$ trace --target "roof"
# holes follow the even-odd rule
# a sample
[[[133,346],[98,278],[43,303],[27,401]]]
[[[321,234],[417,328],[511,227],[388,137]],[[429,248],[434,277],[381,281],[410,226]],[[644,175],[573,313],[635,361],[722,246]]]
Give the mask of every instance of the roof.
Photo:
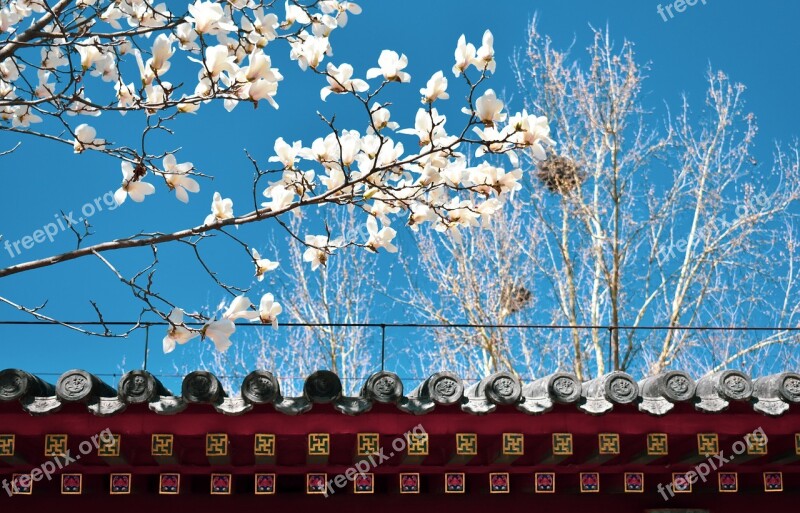
[[[244,415],[258,405],[271,405],[278,411],[288,415],[298,415],[309,411],[317,404],[329,404],[343,414],[358,415],[367,412],[377,403],[394,404],[400,411],[416,415],[426,414],[441,406],[455,407],[468,414],[479,415],[491,413],[499,407],[511,407],[528,414],[541,414],[550,411],[556,404],[570,405],[590,415],[599,415],[609,412],[617,405],[636,405],[642,413],[658,416],[666,414],[678,403],[693,404],[696,410],[710,413],[724,411],[732,403],[750,403],[755,411],[771,416],[780,416],[800,402],[800,375],[791,371],[753,379],[742,371],[728,370],[708,374],[695,381],[687,372],[669,371],[637,381],[625,372],[612,372],[592,380],[581,382],[571,373],[559,372],[524,383],[512,373],[498,372],[468,386],[455,373],[441,372],[431,375],[412,391],[405,392],[402,380],[394,373],[386,371],[375,372],[365,382],[358,395],[344,396],[340,378],[333,372],[320,370],[306,377],[301,397],[282,396],[279,379],[267,370],[254,370],[242,380],[240,396],[228,396],[216,375],[206,371],[195,371],[184,376],[180,396],[168,391],[154,375],[144,370],[131,371],[123,375],[115,388],[91,373],[81,370],[68,370],[53,384],[23,370],[7,369],[0,372],[0,402],[18,401],[23,409],[34,416],[57,412],[66,403],[84,403],[90,412],[100,417],[122,413],[128,405],[147,403],[150,410],[163,416],[181,412],[193,403],[209,404],[225,415]]]

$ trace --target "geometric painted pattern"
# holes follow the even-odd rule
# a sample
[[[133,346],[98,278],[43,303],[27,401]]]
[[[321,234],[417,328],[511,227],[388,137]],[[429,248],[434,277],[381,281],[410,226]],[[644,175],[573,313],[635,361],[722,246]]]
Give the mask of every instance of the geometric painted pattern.
[[[110,494],[114,495],[127,494],[131,494],[131,474],[112,473],[110,476]]]
[[[552,451],[553,455],[559,455],[568,456],[573,454],[573,439],[571,433],[552,433]]]
[[[719,446],[718,435],[715,433],[697,433],[698,454],[702,456],[709,456],[716,455],[719,451]],[[691,490],[691,486],[689,486],[689,490]]]
[[[353,478],[354,486],[354,494],[370,494],[374,493],[374,473],[366,473],[364,474],[358,474]]]
[[[465,473],[445,473],[445,493],[465,493]]]
[[[275,434],[255,433],[254,452],[254,456],[275,456]]]
[[[13,474],[11,484],[11,493],[14,495],[31,495],[32,491],[33,481],[30,474]]]
[[[97,455],[103,457],[119,457],[120,451],[121,435],[115,434],[109,439],[101,437],[98,441]]]
[[[206,441],[205,450],[206,456],[227,456],[228,452],[228,435],[224,433],[208,433],[206,436]]]
[[[727,493],[738,492],[738,474],[735,472],[718,472],[718,488],[719,492]]]
[[[587,473],[580,473],[580,489],[581,493],[595,493],[599,492],[600,484],[600,477],[599,473],[595,472],[591,472]]]
[[[779,492],[783,491],[782,472],[763,472],[764,488],[764,492]]]
[[[61,474],[61,493],[67,495],[73,494],[77,495],[82,493],[82,474]]]
[[[152,434],[151,439],[151,456],[171,457],[173,454],[173,441],[174,439],[172,434]]]
[[[800,456],[800,433],[796,433],[795,436],[795,454],[799,456]]]
[[[159,494],[166,495],[175,495],[180,493],[180,474],[174,473],[162,473],[159,477]]]
[[[490,485],[490,493],[509,493],[510,489],[510,477],[509,473],[489,473]]]
[[[520,433],[503,433],[503,438],[502,451],[503,455],[520,456],[524,454],[524,435]]]
[[[644,489],[644,473],[636,472],[630,472],[624,474],[624,489],[625,493],[643,493]]]
[[[692,481],[688,477],[688,473],[672,473],[672,488],[675,493],[692,493]]]
[[[275,488],[276,474],[262,474],[260,473],[255,475],[255,494],[259,495],[270,494],[275,494]]]
[[[647,436],[647,454],[650,456],[661,456],[668,455],[668,435],[665,433],[649,433]]]
[[[456,433],[456,451],[457,455],[468,455],[470,456],[477,455],[477,434],[473,433]]]
[[[0,434],[0,457],[10,457],[14,456],[15,452],[15,434]]]
[[[598,450],[600,455],[618,455],[620,452],[620,445],[619,434],[615,433],[600,433],[598,436]]]
[[[326,494],[327,478],[327,473],[310,473],[306,475],[306,494]]]
[[[429,447],[429,439],[427,433],[416,434],[408,433],[407,436],[407,455],[412,456],[424,456],[428,455]]]
[[[211,489],[210,491],[211,495],[227,495],[231,494],[231,486],[232,478],[231,474],[211,474]]]
[[[362,456],[366,456],[378,453],[380,448],[379,445],[380,438],[378,433],[358,433],[357,438],[357,455]]]
[[[399,473],[400,489],[400,494],[418,494],[420,491],[420,478],[419,473]]]
[[[308,456],[328,456],[330,451],[330,435],[327,433],[310,433],[308,436]]]
[[[535,473],[535,493],[555,493],[555,473],[549,472],[544,473]]]
[[[747,452],[748,455],[767,455],[767,437],[763,436],[753,433],[746,434]]]
[[[67,451],[67,446],[68,436],[65,434],[47,434],[45,438],[45,446],[44,453],[45,457],[52,457],[65,455]]]

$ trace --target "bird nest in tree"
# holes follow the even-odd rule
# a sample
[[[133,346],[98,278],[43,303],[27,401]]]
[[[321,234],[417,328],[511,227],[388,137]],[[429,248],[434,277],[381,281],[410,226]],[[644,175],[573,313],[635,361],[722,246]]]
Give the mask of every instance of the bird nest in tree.
[[[586,175],[575,161],[567,157],[554,155],[539,163],[538,168],[537,176],[548,189],[552,192],[564,195],[578,189],[586,178]]]
[[[524,286],[512,283],[507,283],[502,286],[500,299],[503,306],[508,314],[513,314],[518,312],[524,308],[532,299],[532,292]]]

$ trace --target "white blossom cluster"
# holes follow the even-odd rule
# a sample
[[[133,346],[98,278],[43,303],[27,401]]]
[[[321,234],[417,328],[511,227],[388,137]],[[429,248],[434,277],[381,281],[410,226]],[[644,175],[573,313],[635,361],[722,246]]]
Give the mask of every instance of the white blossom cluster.
[[[275,109],[278,86],[283,77],[266,51],[274,40],[284,40],[298,66],[322,77],[321,100],[328,101],[332,95],[348,95],[363,104],[367,126],[362,130],[339,130],[330,122],[330,133],[307,144],[277,138],[268,161],[273,168],[259,173],[268,178],[267,186],[254,185],[264,198],[256,210],[236,216],[232,199],[214,191],[210,211],[198,229],[213,230],[274,217],[308,206],[329,203],[361,208],[365,212],[366,240],[348,240],[318,233],[297,234],[307,246],[303,258],[316,271],[337,249],[354,244],[372,252],[397,252],[391,218],[403,214],[413,230],[425,224],[459,241],[462,229],[485,226],[521,186],[518,152],[525,151],[542,160],[552,144],[547,118],[523,112],[509,114],[493,89],[480,90],[483,82],[496,68],[493,34],[486,30],[478,47],[459,37],[451,73],[468,87],[465,122],[456,131],[448,131],[446,118],[435,106],[450,99],[448,78],[443,70],[435,72],[420,91],[422,106],[416,111],[413,127],[402,128],[389,111],[389,103],[375,99],[391,83],[410,83],[409,58],[392,50],[382,50],[375,66],[361,73],[348,63],[323,62],[332,56],[330,34],[362,10],[353,2],[330,0],[311,1],[308,6],[289,0],[282,6],[257,4],[252,0],[195,0],[181,16],[170,12],[165,5],[138,0],[65,0],[46,11],[40,0],[10,0],[0,12],[0,128],[20,132],[52,115],[66,127],[75,153],[114,149],[89,123],[68,124],[64,116],[96,116],[110,112],[143,111],[157,117],[194,113],[208,102],[221,99],[229,112],[242,102],[268,101]],[[192,162],[178,162],[174,152],[146,156],[120,150],[122,182],[114,196],[117,203],[140,202],[157,191],[147,174],[159,176],[182,203],[200,191]],[[257,307],[244,295],[237,296],[219,319],[207,319],[198,313],[190,316],[205,323],[201,329],[190,329],[184,322],[185,311],[176,307],[162,317],[171,324],[163,344],[165,353],[197,336],[210,339],[221,352],[228,348],[238,318],[277,326],[282,307],[271,294],[264,294]],[[258,281],[280,265],[252,250],[252,260]],[[173,64],[182,54],[196,66],[196,77],[175,76]],[[136,79],[120,71],[125,60],[135,61]],[[34,48],[40,53],[34,62],[29,57]],[[113,90],[113,98],[99,99]],[[186,84],[183,92],[173,83]]]

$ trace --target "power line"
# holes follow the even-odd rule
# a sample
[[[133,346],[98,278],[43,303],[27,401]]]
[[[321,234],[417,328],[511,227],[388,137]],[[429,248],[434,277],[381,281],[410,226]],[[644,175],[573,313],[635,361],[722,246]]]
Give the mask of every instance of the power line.
[[[280,325],[287,327],[339,327],[392,328],[433,328],[437,329],[456,328],[524,329],[554,329],[617,330],[683,330],[706,331],[800,331],[800,327],[774,326],[678,326],[630,325],[574,325],[552,324],[488,324],[466,323],[411,323],[405,322],[395,323],[356,322],[336,323],[285,322]],[[144,328],[158,326],[170,326],[167,321],[50,321],[38,320],[34,321],[0,320],[0,325],[62,325],[87,326],[139,326]],[[264,326],[257,323],[237,323],[237,327],[245,327],[258,328]],[[203,322],[184,322],[185,326],[204,326]]]

